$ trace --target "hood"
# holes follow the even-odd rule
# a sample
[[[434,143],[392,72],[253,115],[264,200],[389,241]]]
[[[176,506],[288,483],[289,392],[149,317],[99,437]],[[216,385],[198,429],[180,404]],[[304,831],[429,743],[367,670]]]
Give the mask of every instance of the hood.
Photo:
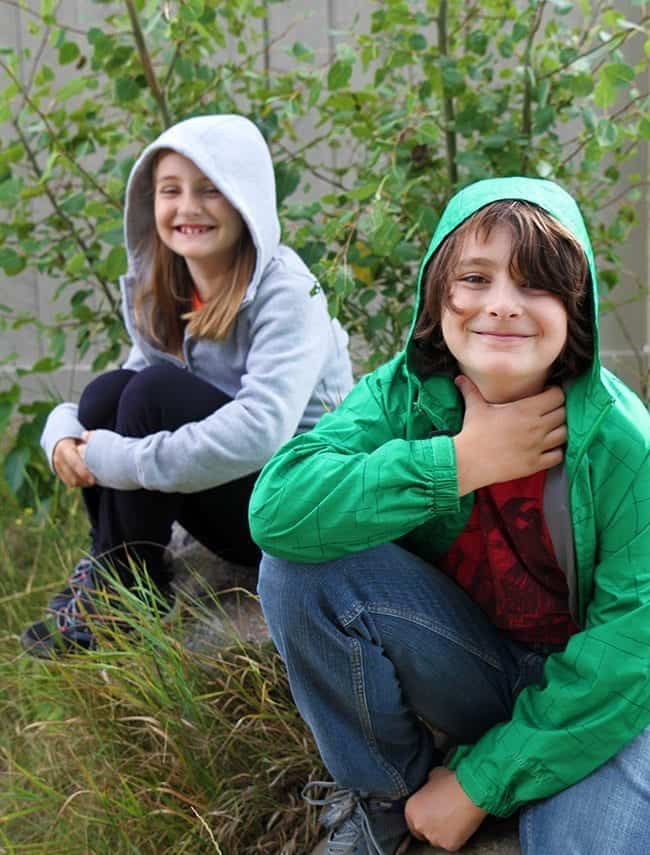
[[[177,124],[166,130],[146,148],[134,165],[127,182],[124,226],[130,273],[137,273],[138,248],[154,227],[152,172],[152,162],[159,149],[170,149],[190,159],[210,180],[238,211],[249,229],[256,251],[256,264],[245,300],[252,296],[267,264],[276,252],[280,238],[280,227],[277,214],[274,172],[269,150],[261,133],[251,121],[239,115],[211,115],[191,118]]]
[[[424,272],[429,261],[446,237],[463,223],[467,218],[480,209],[499,200],[520,200],[532,203],[543,209],[570,230],[584,250],[589,266],[592,290],[594,337],[594,355],[591,372],[587,372],[588,376],[576,381],[576,385],[585,386],[584,390],[588,397],[600,399],[600,368],[598,322],[598,292],[597,275],[593,251],[584,221],[575,200],[557,184],[546,180],[521,177],[482,180],[468,186],[452,197],[444,210],[419,270],[414,316],[407,340],[408,363],[412,366],[413,334],[423,300],[423,288]]]

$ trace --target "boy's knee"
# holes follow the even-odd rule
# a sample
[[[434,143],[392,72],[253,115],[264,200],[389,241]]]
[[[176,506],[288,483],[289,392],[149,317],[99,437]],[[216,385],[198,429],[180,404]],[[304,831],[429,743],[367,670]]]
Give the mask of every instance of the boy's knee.
[[[284,560],[263,553],[259,571],[258,592],[267,623],[274,638],[285,635],[290,636],[302,625],[314,618],[321,611],[323,603],[322,565],[305,565]]]

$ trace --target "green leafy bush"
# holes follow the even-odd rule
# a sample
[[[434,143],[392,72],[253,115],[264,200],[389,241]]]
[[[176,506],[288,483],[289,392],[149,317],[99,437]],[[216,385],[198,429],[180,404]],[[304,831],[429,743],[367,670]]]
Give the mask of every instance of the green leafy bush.
[[[0,145],[0,267],[8,278],[33,268],[57,281],[57,320],[52,326],[0,304],[0,318],[5,327],[33,327],[43,338],[48,353],[30,369],[38,375],[61,367],[67,340],[99,371],[116,362],[126,339],[119,312],[117,282],[126,265],[121,226],[124,185],[135,155],[166,126],[193,114],[236,111],[248,114],[266,135],[273,153],[286,242],[296,247],[326,287],[332,308],[357,338],[360,366],[373,367],[398,349],[411,314],[414,271],[444,203],[459,186],[482,177],[522,173],[559,180],[579,199],[594,235],[606,289],[615,289],[621,277],[620,251],[637,219],[634,207],[644,180],[623,167],[650,135],[644,75],[650,50],[643,4],[632,4],[632,18],[608,5],[560,0],[489,0],[467,3],[456,0],[375,0],[368,30],[357,26],[339,39],[335,56],[323,67],[308,46],[296,41],[289,50],[291,69],[280,72],[269,66],[265,18],[269,7],[260,0],[181,0],[165,3],[125,0],[117,10],[107,5],[104,23],[81,33],[60,21],[54,0],[43,0],[29,21],[36,48],[0,50],[0,67],[7,83],[0,94],[0,118],[10,130]],[[44,496],[48,480],[34,451],[35,428],[21,432],[5,461],[5,477],[25,501],[34,490]],[[40,403],[32,413],[22,402],[19,386],[0,392],[0,428],[17,412],[38,427],[44,413]],[[43,60],[46,43],[56,52],[54,61]],[[62,84],[61,68],[75,70]],[[647,395],[647,375],[639,381]]]

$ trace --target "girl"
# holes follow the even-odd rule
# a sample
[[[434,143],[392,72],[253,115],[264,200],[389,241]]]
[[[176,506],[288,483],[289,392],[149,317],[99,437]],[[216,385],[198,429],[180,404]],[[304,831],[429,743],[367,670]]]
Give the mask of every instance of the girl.
[[[346,333],[329,317],[324,297],[306,266],[294,252],[280,243],[272,162],[264,139],[250,120],[234,115],[193,117],[167,130],[144,151],[131,172],[126,191],[125,233],[130,269],[121,282],[124,320],[133,345],[124,367],[93,380],[83,393],[78,407],[69,403],[55,407],[46,425],[41,443],[57,476],[70,487],[81,487],[92,526],[92,559],[81,558],[64,591],[50,602],[48,616],[23,632],[22,642],[29,652],[40,655],[94,646],[95,640],[81,613],[94,610],[89,592],[99,585],[102,567],[109,565],[128,585],[132,580],[130,561],[145,567],[152,582],[165,594],[170,580],[162,558],[173,520],[177,520],[198,540],[225,559],[254,565],[260,556],[247,527],[247,504],[257,472],[279,446],[297,432],[310,430],[325,410],[335,408],[352,384]]]
[[[339,789],[327,796],[328,854],[396,853],[409,843],[407,832],[453,852],[465,843],[489,813],[506,816],[521,808],[520,835],[524,855],[634,855],[647,850],[650,831],[650,513],[649,418],[643,403],[599,363],[596,270],[586,229],[574,200],[554,183],[533,179],[509,178],[478,182],[457,194],[446,208],[421,268],[415,319],[405,351],[366,378],[315,431],[290,441],[265,467],[250,503],[253,538],[268,552],[261,563],[260,595],[272,636],[286,662],[292,691]],[[428,726],[443,730],[457,747],[443,766]]]

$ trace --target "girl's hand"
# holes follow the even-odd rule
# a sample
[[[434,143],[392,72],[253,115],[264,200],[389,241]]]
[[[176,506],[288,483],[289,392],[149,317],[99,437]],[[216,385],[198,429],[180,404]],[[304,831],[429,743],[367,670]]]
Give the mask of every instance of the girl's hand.
[[[430,844],[452,852],[459,850],[479,827],[487,815],[485,811],[475,805],[468,797],[458,782],[455,773],[443,767],[435,767],[429,774],[429,781],[409,798],[405,807],[405,817],[410,831],[417,839],[425,840]]]
[[[87,445],[93,435],[94,431],[85,431],[82,435],[82,442],[81,442],[78,450],[83,461],[85,462],[85,457],[86,453]]]
[[[86,440],[74,438],[64,438],[56,444],[53,454],[53,467],[58,477],[69,487],[89,487],[95,485],[95,479],[91,471],[85,466],[84,459]]]

